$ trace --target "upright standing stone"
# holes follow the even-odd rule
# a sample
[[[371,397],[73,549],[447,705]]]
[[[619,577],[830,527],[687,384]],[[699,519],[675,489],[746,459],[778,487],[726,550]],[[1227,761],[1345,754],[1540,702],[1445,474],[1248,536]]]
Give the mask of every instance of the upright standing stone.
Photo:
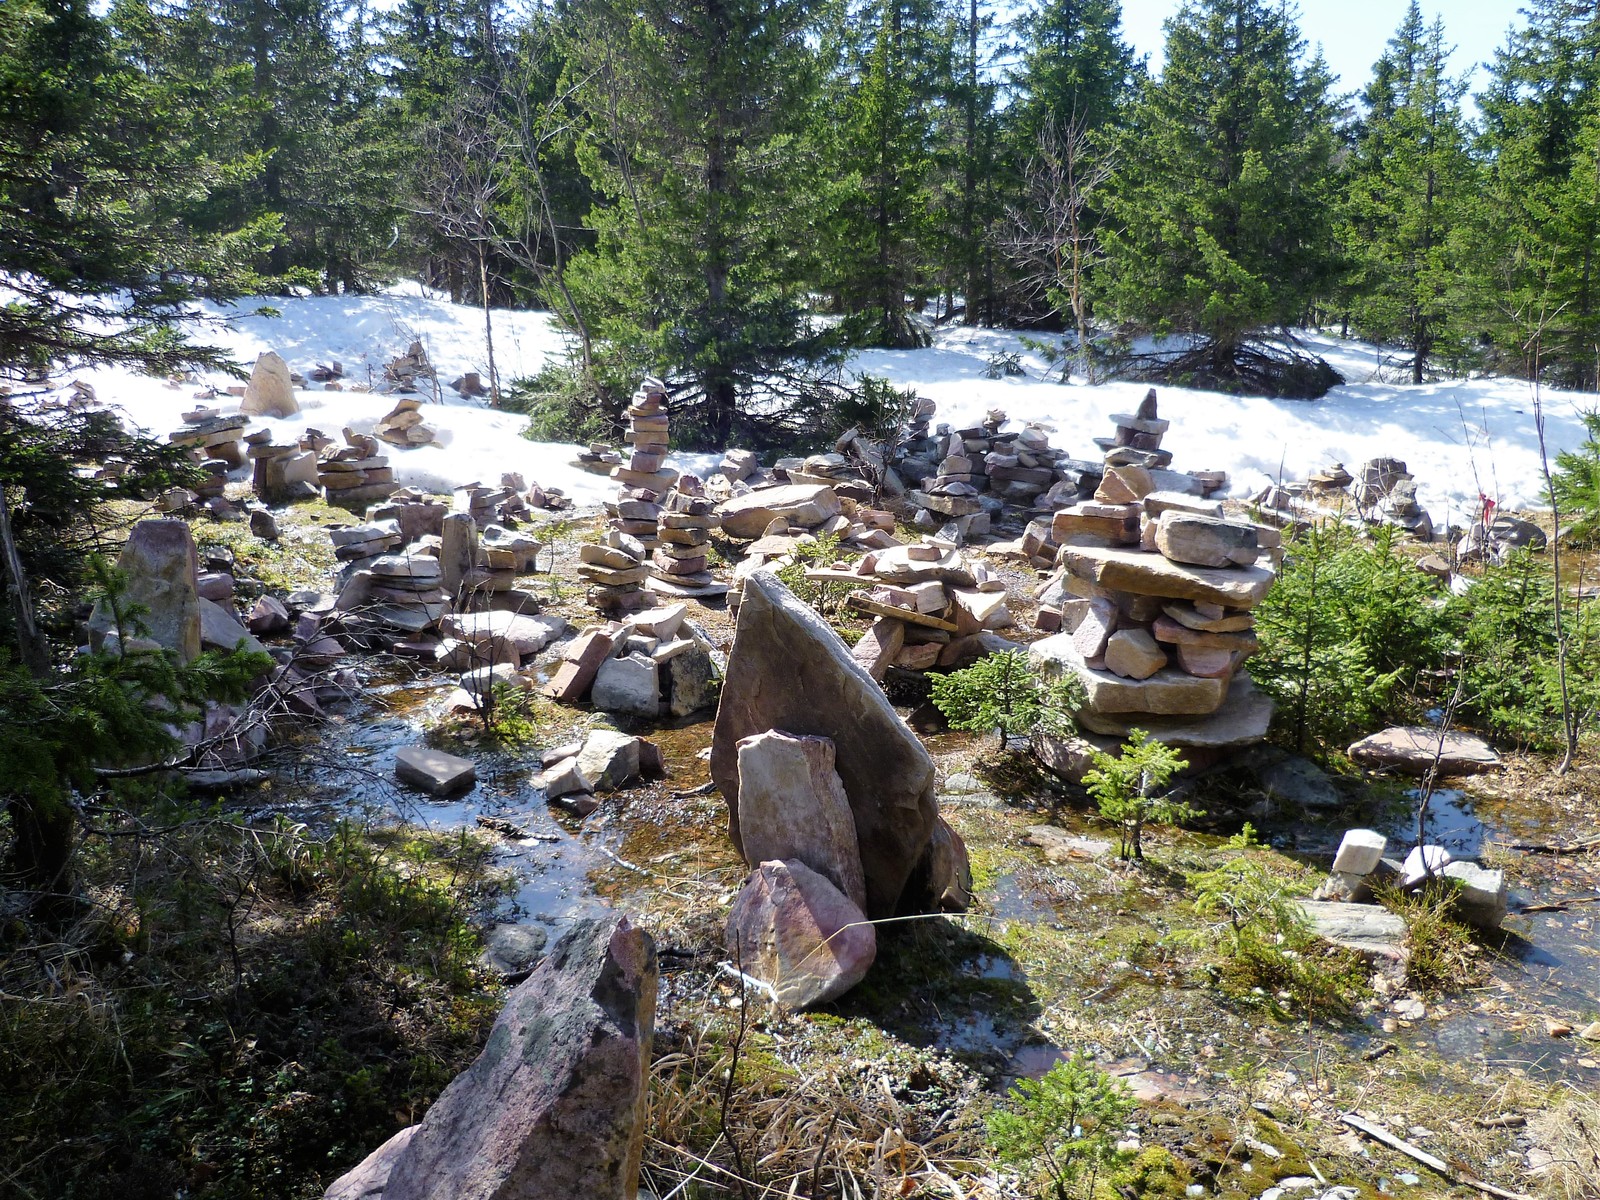
[[[441,587],[453,603],[460,596],[463,582],[476,565],[478,536],[476,522],[469,514],[453,513],[443,517],[440,553]]]
[[[865,906],[865,890],[853,816],[842,782],[835,769],[835,747],[830,739],[819,737],[796,738],[775,729],[739,741],[737,751],[739,778],[739,821],[746,861],[753,867],[770,860],[796,859],[829,879],[860,908]]]
[[[729,835],[743,854],[739,817],[738,742],[773,729],[832,738],[836,749],[836,767],[854,815],[865,882],[868,916],[875,919],[893,916],[908,878],[926,847],[937,816],[934,767],[929,755],[846,645],[811,609],[796,599],[771,571],[757,570],[746,579],[733,645],[720,695],[710,762],[711,773],[729,806]]]
[[[327,1200],[604,1200],[636,1200],[658,976],[654,941],[622,917],[580,919],[557,943],[543,963],[511,993],[477,1060],[448,1086],[407,1139],[398,1135],[326,1192]]]
[[[188,663],[198,657],[202,648],[202,624],[197,584],[198,572],[197,553],[188,524],[178,520],[147,520],[135,524],[117,563],[127,582],[119,602],[124,610],[137,607],[145,611],[128,621],[127,634],[146,636],[176,653],[181,663]],[[98,648],[116,625],[110,607],[103,602],[96,605],[89,622],[91,644]]]
[[[285,360],[274,351],[269,350],[259,356],[240,404],[240,411],[245,414],[283,418],[295,415],[300,411],[294,392],[291,374]]]

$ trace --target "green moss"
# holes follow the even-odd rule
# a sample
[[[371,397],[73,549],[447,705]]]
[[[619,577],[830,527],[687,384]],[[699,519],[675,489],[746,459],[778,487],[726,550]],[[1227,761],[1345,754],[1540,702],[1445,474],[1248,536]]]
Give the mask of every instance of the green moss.
[[[1120,1200],[1130,1192],[1143,1200],[1184,1200],[1187,1188],[1192,1181],[1192,1173],[1187,1165],[1164,1148],[1151,1146],[1140,1151],[1130,1162],[1114,1171],[1096,1190],[1110,1200]]]

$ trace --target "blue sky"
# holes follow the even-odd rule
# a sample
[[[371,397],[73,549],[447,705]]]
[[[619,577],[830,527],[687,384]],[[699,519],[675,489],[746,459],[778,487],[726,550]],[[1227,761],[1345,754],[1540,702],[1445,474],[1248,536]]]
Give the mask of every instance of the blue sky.
[[[1299,6],[1298,26],[1309,48],[1320,43],[1332,71],[1340,78],[1339,91],[1360,89],[1405,12],[1406,0],[1304,0]],[[1508,28],[1523,24],[1517,10],[1525,0],[1457,0],[1446,7],[1422,2],[1423,17],[1430,25],[1436,14],[1443,13],[1447,40],[1457,48],[1451,62],[1454,75],[1474,72],[1478,65],[1491,60],[1495,49],[1503,44]],[[1149,53],[1153,69],[1159,70],[1163,42],[1162,23],[1180,8],[1179,0],[1122,0],[1124,35],[1139,53]],[[1472,77],[1472,91],[1480,89],[1485,80],[1481,69]]]

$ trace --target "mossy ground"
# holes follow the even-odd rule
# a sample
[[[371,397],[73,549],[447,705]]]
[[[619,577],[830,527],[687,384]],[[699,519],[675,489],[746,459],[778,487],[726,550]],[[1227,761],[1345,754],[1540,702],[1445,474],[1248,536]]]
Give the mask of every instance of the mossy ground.
[[[1520,1130],[1474,1123],[1505,1112],[1537,1113],[1556,1097],[1555,1085],[1403,1036],[1380,1058],[1385,996],[1370,993],[1350,1012],[1314,1011],[1236,976],[1193,905],[1188,878],[1236,852],[1225,843],[1261,798],[1223,772],[1196,789],[1204,832],[1149,831],[1144,865],[1101,859],[1052,864],[1023,835],[1042,820],[1106,838],[1081,794],[1044,776],[1025,756],[987,754],[991,740],[947,733],[928,736],[942,775],[974,773],[988,790],[942,801],[971,855],[978,900],[970,913],[881,925],[878,960],[866,982],[835,1005],[802,1015],[772,1013],[722,970],[722,922],[745,869],[727,842],[723,799],[701,793],[710,725],[702,720],[647,732],[668,751],[670,779],[608,800],[600,815],[614,851],[591,885],[655,931],[663,957],[662,997],[646,1141],[646,1185],[686,1196],[1035,1196],[1037,1182],[996,1162],[984,1125],[1016,1076],[1076,1050],[1147,1096],[1123,1132],[1131,1147],[1094,1180],[1094,1197],[1258,1196],[1279,1179],[1307,1176],[1369,1195],[1446,1195],[1444,1180],[1339,1126],[1338,1114],[1356,1109],[1473,1174],[1527,1191]],[[181,839],[134,854],[89,847],[90,912],[68,932],[8,922],[0,949],[0,1108],[7,1116],[0,1179],[21,1196],[312,1196],[426,1104],[472,1055],[499,1003],[500,987],[475,969],[476,929],[501,888],[482,840],[346,827],[329,841],[301,831],[267,832],[185,809]],[[318,526],[350,515],[308,505],[291,513],[276,547],[251,539],[243,526],[204,524],[197,540],[227,545],[245,568],[275,588],[325,587],[332,558]],[[430,733],[438,746],[517,758],[566,740],[592,718],[535,700],[516,706],[499,730],[448,720]],[[589,526],[579,521],[556,544],[554,576],[537,577],[554,610],[580,624],[591,618],[572,568]],[[1291,826],[1261,855],[1288,890],[1308,893],[1321,873],[1299,845],[1322,845],[1331,831]],[[1549,783],[1549,763],[1523,755],[1494,789],[1519,780],[1558,817],[1574,793]],[[696,606],[694,617],[724,643],[733,629],[725,608]],[[1442,987],[1431,1002],[1481,1013],[1485,997]],[[1018,593],[1033,581],[997,562]]]

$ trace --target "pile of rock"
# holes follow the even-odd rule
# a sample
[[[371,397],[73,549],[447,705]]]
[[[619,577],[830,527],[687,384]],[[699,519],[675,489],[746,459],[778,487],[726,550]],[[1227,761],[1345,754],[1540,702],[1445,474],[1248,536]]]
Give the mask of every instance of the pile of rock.
[[[624,439],[633,446],[627,466],[615,465],[609,475],[621,484],[621,492],[613,514],[612,528],[635,538],[647,549],[654,548],[662,499],[677,481],[677,473],[664,465],[669,446],[669,416],[665,408],[667,397],[665,386],[658,381],[647,379],[635,393],[626,414],[629,424]]]
[[[713,737],[710,772],[728,804],[730,836],[753,870],[734,902],[727,924],[728,947],[746,975],[759,981],[773,1002],[798,1009],[835,998],[863,979],[876,953],[871,920],[924,911],[963,911],[970,902],[970,874],[962,841],[938,815],[932,759],[837,635],[770,572],[760,571],[747,581]]]
[[[650,719],[686,716],[716,703],[718,673],[710,642],[704,632],[686,621],[687,606],[677,603],[636,613],[624,621],[586,628],[564,647],[563,662],[543,691],[558,702],[577,705],[587,699],[596,709]]]
[[[572,465],[591,473],[609,476],[614,468],[621,464],[622,456],[614,447],[606,443],[591,443],[586,451],[581,451]]]
[[[646,587],[651,573],[645,561],[647,553],[643,546],[629,535],[613,529],[608,532],[608,544],[584,543],[580,545],[577,573],[590,584],[587,601],[600,612],[627,613],[654,606],[658,597]]]
[[[1153,392],[1135,416],[1117,416],[1118,430],[1095,499],[1061,509],[1052,520],[1060,569],[1041,592],[1040,626],[1063,631],[1032,645],[1030,655],[1047,673],[1075,673],[1088,693],[1078,723],[1095,734],[1120,739],[1137,726],[1171,745],[1218,748],[1248,744],[1264,738],[1273,711],[1270,699],[1257,691],[1239,665],[1257,649],[1253,612],[1273,583],[1282,535],[1276,529],[1223,517],[1221,503],[1203,498],[1210,480],[1114,458],[1159,456],[1165,425],[1155,415]]]
[[[518,521],[529,516],[529,503],[523,494],[527,486],[520,474],[504,473],[498,487],[489,487],[476,481],[456,487],[458,511],[466,512],[482,528],[492,524]]]
[[[247,415],[219,416],[208,410],[184,414],[184,427],[167,435],[172,445],[188,448],[197,462],[205,463],[215,461],[222,463],[225,471],[242,466],[245,460],[245,452],[241,442],[244,436],[242,430],[251,423]]]
[[[253,465],[252,488],[258,498],[265,504],[277,506],[316,497],[319,480],[318,455],[296,444],[282,446],[272,445],[270,431],[262,430],[246,437],[247,454]]]
[[[649,741],[608,728],[597,728],[588,732],[584,739],[546,752],[541,759],[542,771],[533,778],[533,785],[543,791],[549,803],[581,818],[589,815],[600,806],[595,794],[619,791],[642,779],[657,779],[665,776],[665,766],[659,748]]]
[[[1410,893],[1418,892],[1431,880],[1440,880],[1455,889],[1453,912],[1461,921],[1483,929],[1498,929],[1508,912],[1509,891],[1503,871],[1487,869],[1473,861],[1455,858],[1445,847],[1431,843],[1413,847],[1402,862],[1384,858],[1388,840],[1381,834],[1364,828],[1346,831],[1334,859],[1330,875],[1313,894],[1312,900],[1362,904],[1375,904],[1375,888],[1383,884]]]
[[[318,464],[318,483],[324,490],[328,502],[346,506],[362,505],[374,500],[388,498],[396,489],[393,471],[386,456],[381,454],[378,441],[370,435],[357,434],[347,426],[342,432],[346,445],[338,450],[328,446],[321,453]]]
[[[423,401],[408,396],[398,401],[394,408],[377,423],[374,432],[376,437],[392,445],[408,448],[436,443],[437,435],[433,429],[424,424],[420,408]]]
[[[420,341],[413,341],[406,352],[390,361],[384,369],[385,385],[382,390],[404,393],[416,390],[417,380],[428,380],[431,392],[435,383],[435,371]]]
[[[718,584],[708,569],[710,530],[720,523],[710,499],[681,488],[689,477],[685,477],[665,496],[651,560],[651,572],[654,577],[653,589],[674,596],[705,597],[726,592],[726,585]]]
[[[1002,513],[1005,504],[1034,505],[1044,495],[1066,483],[1075,499],[1082,473],[1061,451],[1051,448],[1046,430],[1034,424],[1012,433],[1000,432],[1007,418],[1004,412],[992,409],[981,426],[954,431],[941,424],[935,437],[926,436],[926,417],[931,414],[931,402],[924,408],[919,400],[918,412],[925,413],[911,435],[895,449],[892,459],[901,476],[917,481],[909,499],[918,506],[915,523],[961,545],[968,538],[988,533],[991,521]]]

